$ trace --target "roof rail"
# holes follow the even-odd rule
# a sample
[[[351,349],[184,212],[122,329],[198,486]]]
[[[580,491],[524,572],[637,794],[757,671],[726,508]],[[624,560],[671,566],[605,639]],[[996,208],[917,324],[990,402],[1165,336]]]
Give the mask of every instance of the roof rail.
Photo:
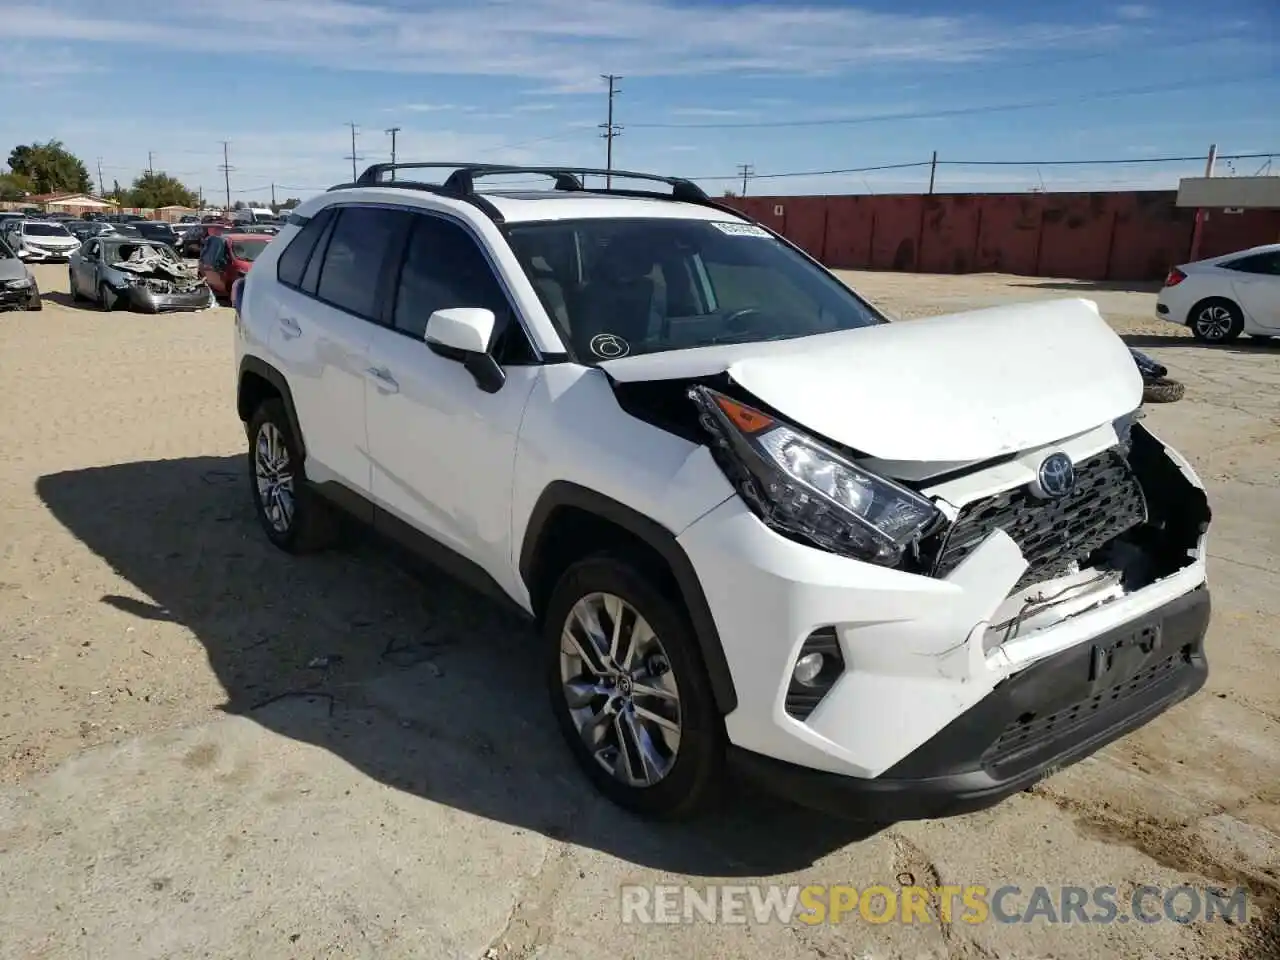
[[[533,174],[550,176],[555,181],[554,189],[566,191],[586,190],[580,178],[585,175],[647,181],[666,184],[672,188],[671,194],[655,193],[651,195],[685,202],[704,203],[710,199],[704,191],[690,180],[633,171],[564,166],[532,166],[474,163],[409,162],[405,163],[378,163],[367,168],[355,182],[354,186],[394,185],[400,181],[384,179],[386,174],[404,170],[446,169],[453,171],[440,186],[452,194],[464,196],[475,194],[475,181],[478,177],[514,174]],[[612,192],[610,188],[599,189],[592,187],[591,192]],[[635,194],[637,191],[619,191]]]

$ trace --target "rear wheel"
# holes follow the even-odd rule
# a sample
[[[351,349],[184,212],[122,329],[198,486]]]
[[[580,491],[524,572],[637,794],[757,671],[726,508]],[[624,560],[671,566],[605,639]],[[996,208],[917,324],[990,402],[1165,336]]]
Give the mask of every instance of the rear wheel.
[[[1239,307],[1233,302],[1220,297],[1203,301],[1192,308],[1190,316],[1190,325],[1193,335],[1202,342],[1216,344],[1231,342],[1240,336],[1243,330],[1243,317]]]
[[[695,815],[713,804],[724,776],[726,735],[688,619],[680,605],[661,591],[641,569],[622,556],[600,554],[575,563],[562,576],[550,597],[543,627],[548,685],[553,711],[572,752],[597,789],[618,805],[640,814],[661,819],[681,819]]]
[[[282,402],[277,397],[262,402],[250,422],[248,433],[250,439],[249,456],[250,483],[255,511],[263,530],[274,545],[292,554],[320,551],[336,542],[339,530],[338,519],[330,506],[307,486],[300,450]]]
[[[105,312],[111,312],[117,304],[117,298],[115,294],[105,282],[99,285],[98,294],[99,306]]]

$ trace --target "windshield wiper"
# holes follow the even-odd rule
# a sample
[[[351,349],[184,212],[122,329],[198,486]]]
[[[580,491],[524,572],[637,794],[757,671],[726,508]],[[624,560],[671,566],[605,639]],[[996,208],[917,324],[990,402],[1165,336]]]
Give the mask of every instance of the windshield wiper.
[[[766,336],[762,336],[756,333],[746,331],[736,334],[728,334],[710,339],[703,345],[719,345],[741,343],[767,342],[793,338],[801,334],[782,333]]]

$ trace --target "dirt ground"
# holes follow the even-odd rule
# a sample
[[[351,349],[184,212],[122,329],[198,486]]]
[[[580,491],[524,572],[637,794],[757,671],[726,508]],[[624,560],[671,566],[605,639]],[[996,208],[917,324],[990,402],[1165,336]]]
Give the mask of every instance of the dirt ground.
[[[869,835],[759,797],[745,797],[714,824],[660,828],[632,822],[588,793],[551,727],[528,629],[457,585],[366,543],[319,557],[293,560],[267,546],[251,515],[234,393],[231,314],[226,308],[162,318],[100,312],[68,301],[65,266],[36,266],[45,311],[0,314],[0,882],[0,957],[574,957],[1019,958],[1280,956],[1280,520],[1280,347],[1247,341],[1211,350],[1152,316],[1154,290],[990,275],[961,277],[851,273],[847,279],[890,313],[906,318],[1028,299],[1087,295],[1130,342],[1162,361],[1188,388],[1183,402],[1149,408],[1147,422],[1191,460],[1208,487],[1215,514],[1209,570],[1214,599],[1207,689],[1142,730],[991,811],[949,821],[894,825]],[[619,922],[618,885],[685,882],[890,883],[904,875],[959,885],[1248,885],[1254,922],[1135,925],[870,925],[860,921],[815,928],[699,924],[642,929]]]

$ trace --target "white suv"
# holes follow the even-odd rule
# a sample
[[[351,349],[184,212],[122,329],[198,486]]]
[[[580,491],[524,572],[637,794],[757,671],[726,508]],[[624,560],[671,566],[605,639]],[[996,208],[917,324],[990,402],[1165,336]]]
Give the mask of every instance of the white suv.
[[[343,514],[419,548],[470,583],[511,601],[538,624],[553,712],[581,765],[604,794],[640,813],[679,817],[704,807],[734,768],[806,804],[859,819],[925,818],[987,806],[1143,724],[1205,682],[1207,499],[1188,463],[1139,423],[1143,382],[1129,352],[1089,301],[1072,299],[893,324],[787,240],[711,200],[689,181],[613,171],[643,188],[583,189],[580,170],[449,165],[444,183],[406,182],[411,171],[445,164],[382,165],[301,205],[237,291],[238,412],[248,432],[253,501],[268,538],[289,552],[328,545]],[[499,173],[550,174],[555,186],[536,193],[477,189],[477,179]]]

